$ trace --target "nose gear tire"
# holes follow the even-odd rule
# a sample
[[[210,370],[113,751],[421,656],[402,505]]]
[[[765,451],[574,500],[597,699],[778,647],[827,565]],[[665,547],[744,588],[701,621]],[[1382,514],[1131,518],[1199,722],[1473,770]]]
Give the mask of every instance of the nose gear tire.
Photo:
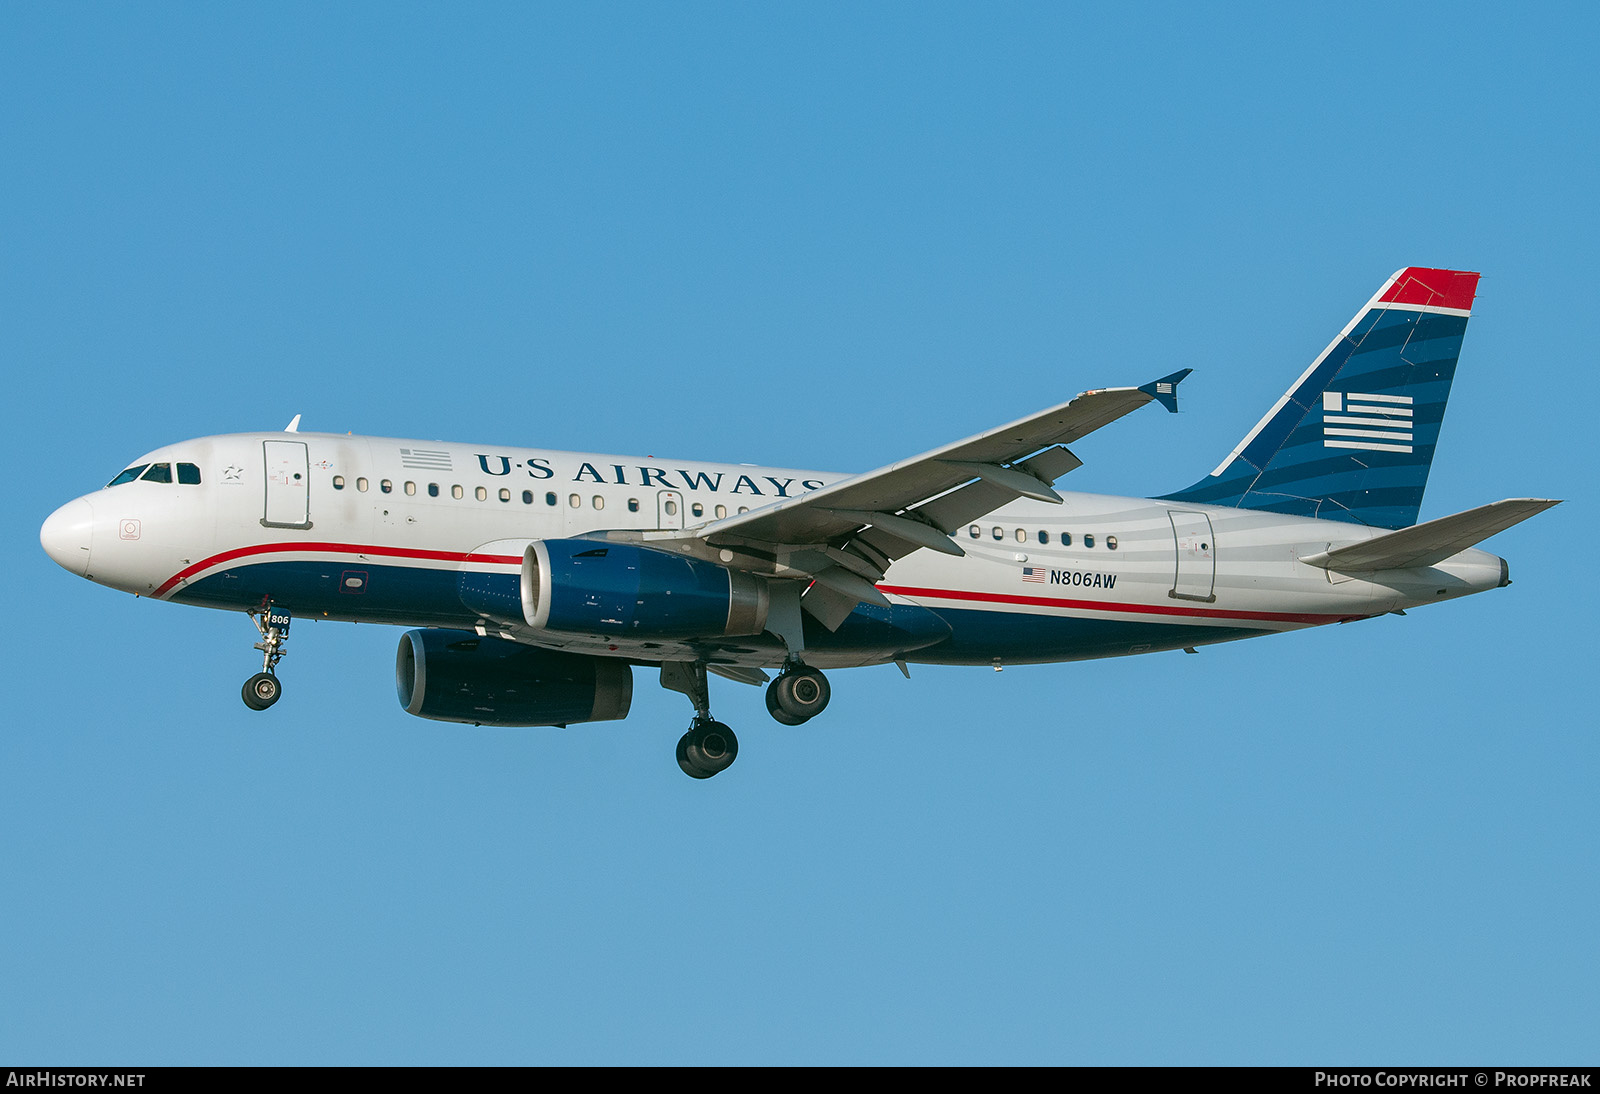
[[[244,703],[253,710],[264,710],[273,705],[281,696],[281,685],[276,676],[263,672],[253,676],[243,685],[242,696]]]

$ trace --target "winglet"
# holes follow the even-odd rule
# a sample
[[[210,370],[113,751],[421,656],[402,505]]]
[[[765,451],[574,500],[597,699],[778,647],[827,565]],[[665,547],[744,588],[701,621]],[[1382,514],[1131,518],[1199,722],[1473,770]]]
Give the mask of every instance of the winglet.
[[[301,414],[296,414],[289,424],[285,427],[284,432],[293,433],[298,431],[301,418]]]
[[[1186,368],[1142,386],[1137,389],[1147,394],[1167,408],[1167,411],[1176,413],[1178,409],[1177,396],[1177,385],[1194,370]]]

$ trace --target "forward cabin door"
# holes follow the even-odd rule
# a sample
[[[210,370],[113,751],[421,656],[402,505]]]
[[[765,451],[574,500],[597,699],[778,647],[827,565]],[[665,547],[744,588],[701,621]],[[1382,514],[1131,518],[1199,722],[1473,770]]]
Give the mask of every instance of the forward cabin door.
[[[1169,597],[1210,602],[1214,601],[1215,563],[1214,533],[1208,514],[1183,511],[1169,511],[1175,542],[1175,578]]]
[[[309,466],[308,447],[304,441],[264,441],[265,471],[265,501],[262,525],[269,527],[309,529]]]

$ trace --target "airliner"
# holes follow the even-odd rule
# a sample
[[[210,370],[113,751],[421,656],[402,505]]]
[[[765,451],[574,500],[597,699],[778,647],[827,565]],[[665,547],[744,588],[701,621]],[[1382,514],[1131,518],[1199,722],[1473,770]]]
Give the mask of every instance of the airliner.
[[[242,687],[246,705],[264,711],[282,695],[278,668],[295,617],[402,625],[395,672],[400,705],[413,716],[482,726],[559,726],[626,717],[636,669],[689,698],[695,714],[676,751],[683,772],[704,780],[729,767],[739,751],[735,732],[712,717],[707,674],[760,687],[775,721],[794,727],[824,712],[831,694],[823,669],[913,663],[1002,667],[1168,651],[1396,613],[1510,584],[1508,563],[1474,545],[1559,502],[1511,498],[1420,524],[1416,522],[1480,274],[1412,266],[1392,275],[1215,469],[1185,489],[1146,499],[1057,491],[1055,481],[1082,465],[1067,446],[1151,401],[1173,411],[1186,369],[1137,387],[1104,388],[920,455],[858,474],[299,431],[298,415],[284,431],[214,436],[172,444],[137,458],[101,489],[62,505],[41,527],[43,549],[70,573],[142,597],[246,613],[258,632],[262,666]]]

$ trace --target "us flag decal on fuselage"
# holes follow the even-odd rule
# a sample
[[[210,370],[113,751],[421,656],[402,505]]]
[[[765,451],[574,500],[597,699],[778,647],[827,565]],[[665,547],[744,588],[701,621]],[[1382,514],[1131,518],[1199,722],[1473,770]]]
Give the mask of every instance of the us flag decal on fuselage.
[[[1413,398],[1407,396],[1349,393],[1325,391],[1323,395],[1324,448],[1329,448],[1412,453]]]
[[[411,448],[400,448],[402,467],[413,469],[452,471],[452,461],[448,451]]]
[[[1042,583],[1046,582],[1048,578],[1048,570],[1038,567],[1022,567],[1022,579],[1027,582]]]

